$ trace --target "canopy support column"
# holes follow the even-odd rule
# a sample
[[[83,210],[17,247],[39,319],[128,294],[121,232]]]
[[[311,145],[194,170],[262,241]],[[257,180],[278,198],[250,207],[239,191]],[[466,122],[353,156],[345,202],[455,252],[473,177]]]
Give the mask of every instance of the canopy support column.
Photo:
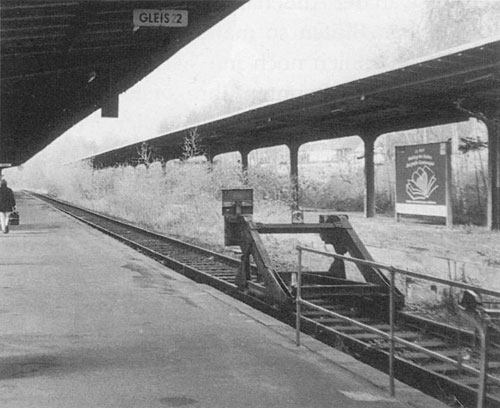
[[[488,133],[488,183],[489,181],[488,192],[487,221],[488,230],[500,230],[500,112],[497,112],[495,118],[484,120],[487,127]]]
[[[374,152],[374,145],[376,138],[380,135],[367,133],[362,135],[361,134],[364,144],[364,168],[365,182],[364,213],[366,218],[370,218],[375,217],[376,212],[375,177]]]
[[[241,156],[241,171],[245,173],[248,172],[249,165],[248,162],[248,158],[250,151],[250,149],[240,149],[239,152]]]
[[[209,150],[208,150],[203,153],[207,161],[210,165],[213,165],[213,159],[215,156],[216,155],[212,155]]]
[[[248,176],[249,162],[248,158],[251,150],[249,149],[240,149],[239,152],[241,156],[241,168],[243,184],[246,185],[248,184]]]
[[[292,210],[299,210],[299,185],[298,162],[298,152],[300,147],[300,143],[296,141],[292,141],[292,142],[288,144],[290,155],[290,178],[292,197]]]

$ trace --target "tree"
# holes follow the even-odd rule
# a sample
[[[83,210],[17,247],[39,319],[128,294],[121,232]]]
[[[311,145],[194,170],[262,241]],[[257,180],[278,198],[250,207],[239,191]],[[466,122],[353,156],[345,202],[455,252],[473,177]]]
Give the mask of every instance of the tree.
[[[137,159],[137,164],[144,164],[147,168],[154,161],[153,156],[153,149],[147,142],[143,142],[137,149],[138,158]]]
[[[198,128],[194,128],[187,131],[184,138],[182,149],[182,160],[187,160],[194,157],[204,155],[206,151],[202,144],[202,138],[198,131]]]

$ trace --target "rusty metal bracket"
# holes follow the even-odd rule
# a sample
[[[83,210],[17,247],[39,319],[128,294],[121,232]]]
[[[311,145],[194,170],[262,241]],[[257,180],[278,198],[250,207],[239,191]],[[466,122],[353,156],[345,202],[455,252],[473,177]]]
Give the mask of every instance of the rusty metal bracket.
[[[370,261],[374,260],[355,232],[346,215],[320,215],[319,223],[281,224],[275,223],[267,224],[254,222],[252,217],[253,209],[253,193],[251,189],[235,189],[231,190],[223,190],[222,212],[225,220],[225,245],[239,245],[242,251],[241,266],[236,275],[236,284],[240,290],[247,291],[264,298],[273,305],[289,306],[292,296],[295,285],[291,277],[290,288],[284,279],[285,275],[277,272],[274,268],[271,259],[261,238],[261,234],[318,234],[325,243],[332,244],[337,254],[343,255],[347,253],[353,257]],[[357,266],[368,284],[377,285],[377,292],[389,291],[390,285],[389,279],[375,266],[361,264]],[[326,278],[343,280],[343,284],[347,284],[344,262],[340,260],[334,260],[328,270],[321,276],[310,276],[310,282],[314,279],[316,284],[327,285]],[[396,289],[395,294],[396,307],[400,308],[404,303],[404,296]],[[357,289],[358,299],[367,296],[360,285]],[[337,292],[330,281],[329,288],[333,295]],[[388,300],[380,308],[389,308]]]

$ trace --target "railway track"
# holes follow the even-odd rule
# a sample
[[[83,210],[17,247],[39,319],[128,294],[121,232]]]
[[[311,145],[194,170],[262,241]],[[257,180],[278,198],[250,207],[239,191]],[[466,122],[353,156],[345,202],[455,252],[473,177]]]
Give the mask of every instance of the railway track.
[[[295,318],[293,308],[278,310],[262,300],[239,291],[235,283],[235,274],[241,263],[236,259],[153,232],[46,196],[29,193],[66,213],[154,258],[166,266],[196,281],[208,284],[233,296],[290,324],[294,324]],[[426,354],[397,344],[395,364],[395,377],[408,384],[455,406],[476,407],[479,375],[456,364],[447,363]],[[387,371],[390,344],[378,336],[342,319],[332,317],[326,313],[315,309],[303,307],[302,327],[303,331],[330,345],[341,349],[362,361],[383,371]],[[474,333],[400,311],[397,316],[396,336],[446,357],[461,361],[466,365],[479,370],[479,360]],[[326,291],[315,290],[302,296],[308,302],[385,332],[389,331],[388,321],[361,314],[359,309],[345,301],[349,297],[333,296]],[[500,345],[495,343],[490,346],[486,407],[500,407]]]

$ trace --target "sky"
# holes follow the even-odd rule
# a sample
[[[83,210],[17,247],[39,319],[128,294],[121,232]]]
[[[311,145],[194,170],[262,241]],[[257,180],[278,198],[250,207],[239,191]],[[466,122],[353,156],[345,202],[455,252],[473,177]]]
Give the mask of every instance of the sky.
[[[48,161],[55,157],[64,157],[67,162],[75,161],[98,153],[196,125],[189,121],[199,110],[209,114],[215,105],[226,99],[224,116],[255,107],[255,89],[264,90],[270,103],[363,77],[390,65],[393,45],[420,22],[423,12],[423,0],[252,0],[177,53],[155,71],[132,88],[120,95],[119,119],[102,118],[99,110],[74,126],[33,159],[35,162]]]

